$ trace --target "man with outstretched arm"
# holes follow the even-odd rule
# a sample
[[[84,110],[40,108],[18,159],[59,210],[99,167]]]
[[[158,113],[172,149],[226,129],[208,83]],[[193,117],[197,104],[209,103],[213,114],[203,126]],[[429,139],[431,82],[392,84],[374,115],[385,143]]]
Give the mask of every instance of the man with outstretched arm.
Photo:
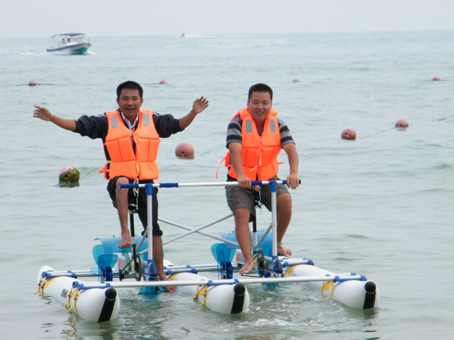
[[[120,188],[120,184],[139,183],[150,183],[159,178],[159,171],[156,160],[160,139],[182,131],[192,123],[193,119],[207,107],[209,103],[206,98],[200,97],[193,102],[192,109],[189,113],[180,119],[175,119],[171,114],[161,115],[150,110],[141,110],[143,99],[143,89],[139,84],[133,81],[127,81],[117,86],[117,98],[118,110],[110,111],[98,116],[81,116],[78,120],[66,119],[53,115],[47,108],[36,105],[33,116],[51,122],[64,129],[69,130],[94,139],[102,138],[107,164],[102,170],[109,181],[107,189],[114,205],[117,209],[121,228],[121,240],[118,246],[122,248],[128,248],[132,245],[128,224],[128,204],[137,204],[139,217],[146,230],[147,224],[147,197],[143,188],[138,191]],[[157,222],[158,201],[156,196],[158,188],[154,188],[152,197],[153,201],[153,255],[158,271],[158,275],[161,280],[167,280],[163,265],[162,242],[162,233]],[[171,292],[175,291],[177,287],[166,287],[167,291]]]
[[[271,194],[269,186],[263,186],[259,189],[251,188],[251,181],[259,181],[278,180],[278,165],[277,158],[281,148],[285,151],[288,157],[290,172],[287,178],[287,186],[293,189],[297,188],[299,184],[298,165],[298,156],[293,139],[287,126],[284,122],[277,118],[277,111],[272,109],[273,90],[267,85],[259,83],[252,86],[249,90],[247,106],[238,112],[228,125],[226,146],[229,150],[226,159],[226,165],[229,169],[227,181],[238,181],[239,186],[226,186],[226,196],[228,205],[234,214],[235,224],[235,234],[246,262],[240,270],[240,274],[245,274],[254,269],[254,261],[252,255],[251,236],[249,228],[250,215],[255,213],[254,205],[256,190],[260,190],[259,199],[270,211],[271,207]],[[288,257],[292,252],[282,246],[282,241],[290,221],[292,212],[292,199],[287,189],[283,184],[278,184],[276,193],[277,199],[277,233],[278,253]]]

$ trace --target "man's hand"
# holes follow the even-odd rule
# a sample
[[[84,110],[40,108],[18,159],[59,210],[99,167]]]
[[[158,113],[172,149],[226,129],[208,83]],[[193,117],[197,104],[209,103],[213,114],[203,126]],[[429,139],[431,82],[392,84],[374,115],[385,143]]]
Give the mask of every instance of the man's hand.
[[[197,115],[208,107],[209,103],[207,99],[202,96],[194,101],[192,109],[186,116],[182,117],[179,121],[180,128],[183,130],[189,126]]]
[[[292,174],[292,173],[287,177],[286,182],[287,186],[293,189],[296,189],[299,185],[299,178],[298,174]]]
[[[42,120],[46,121],[50,121],[52,116],[52,115],[48,109],[47,108],[35,105],[35,109],[33,113],[33,117],[42,119]]]
[[[38,118],[45,121],[50,121],[60,127],[67,130],[74,131],[76,130],[76,124],[75,120],[61,118],[55,115],[51,114],[49,110],[47,108],[35,105],[35,109],[33,113],[33,117]]]
[[[240,187],[245,188],[251,188],[251,181],[249,177],[245,175],[241,176],[240,174],[237,179],[238,183],[239,183]]]
[[[201,112],[207,108],[209,104],[209,101],[205,98],[202,96],[194,101],[192,111],[196,114],[200,113]]]

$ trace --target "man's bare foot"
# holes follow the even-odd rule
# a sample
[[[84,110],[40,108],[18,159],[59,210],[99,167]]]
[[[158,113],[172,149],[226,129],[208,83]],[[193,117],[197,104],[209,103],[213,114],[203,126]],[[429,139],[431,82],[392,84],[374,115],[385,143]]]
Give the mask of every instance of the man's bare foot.
[[[164,286],[164,288],[167,292],[172,293],[176,291],[177,290],[177,286]],[[163,281],[169,281],[167,277],[168,276],[163,275],[159,275],[160,280]]]
[[[240,274],[246,274],[250,272],[251,270],[255,269],[255,266],[253,261],[251,262],[247,262],[239,271]]]
[[[131,246],[132,242],[130,237],[129,234],[125,236],[122,236],[122,238],[118,246],[120,248],[129,248]]]
[[[287,257],[291,255],[292,255],[292,250],[285,248],[281,245],[278,245],[278,254],[283,256]]]

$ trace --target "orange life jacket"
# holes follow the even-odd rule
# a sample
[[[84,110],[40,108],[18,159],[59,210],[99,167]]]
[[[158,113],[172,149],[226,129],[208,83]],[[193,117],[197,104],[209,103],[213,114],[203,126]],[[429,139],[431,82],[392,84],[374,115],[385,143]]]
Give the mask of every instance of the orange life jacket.
[[[134,132],[129,129],[124,123],[119,112],[115,111],[105,112],[108,119],[108,131],[104,145],[107,150],[106,155],[108,162],[101,172],[105,172],[106,179],[111,179],[118,176],[125,176],[131,179],[147,180],[159,178],[159,170],[156,161],[160,140],[153,121],[153,114],[151,110],[140,110],[138,125]],[[133,139],[135,146],[135,151],[134,153]]]
[[[271,110],[265,121],[264,129],[261,136],[259,136],[255,123],[247,107],[237,113],[234,117],[240,116],[242,120],[242,145],[241,156],[243,168],[247,176],[252,180],[266,181],[272,178],[278,174],[278,163],[277,158],[282,148],[279,127],[277,117],[277,111]],[[229,176],[233,178],[237,179],[238,177],[230,161],[230,153],[228,152],[226,158],[226,166],[229,167]]]

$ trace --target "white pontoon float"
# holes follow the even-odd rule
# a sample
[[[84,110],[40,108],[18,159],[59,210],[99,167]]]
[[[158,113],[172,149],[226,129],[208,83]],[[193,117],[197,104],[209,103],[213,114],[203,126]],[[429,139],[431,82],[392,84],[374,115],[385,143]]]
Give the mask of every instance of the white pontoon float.
[[[201,230],[233,216],[233,214],[194,229],[163,219],[158,220],[187,230],[183,234],[163,244],[169,243],[193,233],[200,234],[221,241],[212,245],[211,250],[217,263],[209,264],[176,266],[164,259],[165,270],[169,280],[160,281],[157,276],[156,266],[152,257],[152,242],[146,242],[151,238],[152,228],[147,228],[144,237],[134,235],[134,211],[130,210],[130,226],[133,245],[127,249],[117,248],[121,238],[97,238],[101,243],[94,246],[93,254],[97,267],[87,270],[57,271],[48,266],[43,266],[39,271],[37,279],[39,296],[48,296],[63,304],[68,312],[74,312],[84,320],[102,322],[113,320],[118,316],[120,309],[120,299],[117,289],[124,288],[140,288],[140,294],[155,294],[163,290],[164,286],[178,286],[177,294],[181,293],[192,296],[194,301],[217,313],[235,314],[249,311],[250,298],[246,286],[252,284],[300,283],[309,288],[353,308],[368,309],[374,308],[377,304],[379,296],[378,288],[374,282],[367,280],[364,275],[348,274],[337,274],[314,266],[313,261],[305,258],[293,259],[277,255],[277,242],[276,185],[286,181],[253,181],[251,185],[270,185],[272,202],[272,222],[268,229],[257,231],[254,222],[252,234],[254,256],[256,263],[256,270],[251,274],[237,278],[233,277],[242,265],[242,255],[233,232],[223,233],[219,236],[205,233]],[[151,226],[152,199],[153,187],[166,188],[220,186],[236,186],[237,182],[180,183],[138,184],[122,185],[123,188],[145,188],[147,196],[147,225]],[[200,275],[199,272],[218,272],[218,280]],[[80,278],[92,278],[88,281],[84,281]]]

